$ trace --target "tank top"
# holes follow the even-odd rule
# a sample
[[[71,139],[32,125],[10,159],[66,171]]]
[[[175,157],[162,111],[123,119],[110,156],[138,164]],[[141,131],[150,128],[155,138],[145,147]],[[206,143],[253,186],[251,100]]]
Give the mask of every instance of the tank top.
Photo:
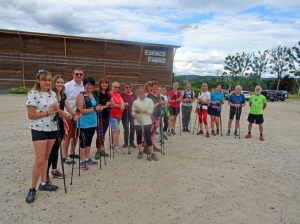
[[[120,108],[112,108],[110,112],[110,115],[116,118],[122,118],[122,112]],[[111,92],[110,93],[112,99],[113,97],[113,99],[115,103],[115,104],[119,104],[120,106],[121,102],[121,95],[119,93],[115,94]]]

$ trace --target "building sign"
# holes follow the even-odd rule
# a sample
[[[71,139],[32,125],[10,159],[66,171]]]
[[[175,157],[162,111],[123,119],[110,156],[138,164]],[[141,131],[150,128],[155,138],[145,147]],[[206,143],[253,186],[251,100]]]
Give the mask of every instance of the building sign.
[[[161,51],[149,50],[145,50],[145,55],[148,56],[148,62],[151,63],[166,63],[166,51]]]

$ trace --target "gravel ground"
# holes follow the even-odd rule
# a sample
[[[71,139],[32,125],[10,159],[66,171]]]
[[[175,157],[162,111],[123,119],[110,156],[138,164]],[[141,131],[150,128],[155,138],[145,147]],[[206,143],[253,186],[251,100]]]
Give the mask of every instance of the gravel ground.
[[[25,95],[0,95],[1,151],[1,190],[0,223],[144,223],[300,223],[300,177],[299,130],[300,102],[289,100],[285,102],[268,102],[265,114],[265,142],[259,141],[258,125],[253,126],[253,139],[243,139],[247,132],[247,117],[249,110],[248,104],[243,110],[241,125],[241,139],[226,136],[229,106],[225,105],[223,109],[223,136],[213,136],[209,138],[186,133],[179,134],[179,125],[177,121],[177,135],[169,138],[165,145],[166,155],[158,154],[159,162],[147,161],[146,156],[141,160],[136,159],[137,152],[134,148],[131,155],[123,155],[115,154],[114,158],[107,158],[107,165],[100,170],[98,166],[90,167],[89,171],[82,171],[78,177],[78,166],[75,166],[73,184],[70,186],[71,166],[65,166],[66,173],[67,193],[63,191],[63,181],[59,179],[52,179],[53,183],[61,187],[55,192],[37,192],[37,200],[32,204],[26,204],[25,198],[31,183],[31,173],[34,160],[34,155],[26,109],[23,105],[26,99]],[[192,125],[193,130],[195,116],[193,112]],[[92,156],[96,148],[93,142]]]

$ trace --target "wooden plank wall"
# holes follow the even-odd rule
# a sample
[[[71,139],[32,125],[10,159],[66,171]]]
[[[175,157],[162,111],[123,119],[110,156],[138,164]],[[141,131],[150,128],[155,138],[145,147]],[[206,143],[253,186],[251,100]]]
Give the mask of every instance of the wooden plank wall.
[[[104,77],[108,78],[110,82],[117,81],[122,84],[129,82],[135,85],[141,85],[152,78],[156,78],[161,84],[170,85],[173,65],[173,47],[159,47],[136,44],[118,43],[102,41],[89,40],[46,36],[40,36],[28,34],[22,34],[0,33],[0,88],[7,88],[21,86],[32,87],[35,80],[35,76],[38,70],[42,68],[50,71],[53,75],[60,74],[64,76],[67,82],[72,79],[72,70],[77,67],[81,67],[84,71],[85,77],[89,76],[95,78],[97,82],[100,78]],[[165,63],[154,63],[148,62],[149,55],[145,55],[145,50],[152,51],[166,51]]]

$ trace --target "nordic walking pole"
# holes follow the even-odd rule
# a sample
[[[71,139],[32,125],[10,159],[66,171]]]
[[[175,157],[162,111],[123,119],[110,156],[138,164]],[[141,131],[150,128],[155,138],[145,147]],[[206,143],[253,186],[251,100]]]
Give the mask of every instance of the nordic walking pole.
[[[239,123],[238,121],[239,127],[239,140],[240,138],[240,120],[241,112],[241,108],[240,106],[238,112],[239,110]]]
[[[79,137],[80,135],[80,128],[78,128],[76,124],[75,134],[74,143],[74,152],[76,149],[77,140],[76,142],[77,139],[79,143],[80,139]],[[70,185],[72,185],[73,176],[74,166],[75,161],[74,160],[75,156],[73,156],[72,168],[71,177],[71,181]],[[77,114],[81,113],[80,112],[77,108],[76,113]],[[79,118],[78,123],[79,127],[80,127],[80,120]],[[80,156],[80,147],[79,149],[79,158]],[[80,157],[79,159],[79,165],[80,163]],[[74,153],[75,155],[75,152]]]
[[[59,147],[61,159],[61,163],[63,176],[64,185],[65,193],[66,195],[67,191],[65,177],[65,173],[63,160],[62,147],[61,140],[62,142],[60,131],[61,131],[60,128],[59,123],[64,121],[60,120],[62,119],[60,118],[57,119],[61,121],[59,122],[58,120],[57,123],[58,135]]]
[[[99,111],[95,112],[97,113],[97,132],[98,144],[100,145],[100,134],[101,136],[100,131],[100,112]],[[101,169],[101,152],[100,154],[100,171]],[[102,146],[98,146],[100,147]]]
[[[101,137],[103,141],[104,144],[104,129],[103,125],[102,110],[99,114],[100,118],[100,124],[102,133],[101,131]],[[104,163],[106,166],[106,162],[105,149],[105,148],[103,144],[104,149],[103,147],[104,155]],[[100,156],[100,162],[101,160],[101,154]]]
[[[193,132],[193,136],[194,135],[196,124],[196,123],[198,116],[197,109],[196,111],[196,116],[194,124]]]
[[[110,112],[111,108],[110,104],[107,108],[108,115],[109,125],[109,140],[110,154],[110,158],[111,156],[112,147],[111,140],[111,132],[110,117]],[[114,156],[114,149],[113,151],[113,158]]]
[[[131,150],[129,142],[129,124],[130,126],[129,117],[129,108],[127,105],[127,112],[126,110],[127,116],[127,134],[128,134],[127,138],[128,148],[128,154],[131,154]]]
[[[223,136],[222,129],[222,121],[221,114],[222,108],[220,111],[220,128],[221,136]]]
[[[181,135],[181,121],[180,110],[179,113],[179,119],[180,133],[180,137]]]
[[[235,135],[235,140],[236,138],[236,134],[237,136],[236,130],[237,132],[236,128],[238,120],[238,109],[239,108],[235,107],[236,108],[235,115],[235,119],[236,117],[235,122],[235,133],[234,131]]]
[[[162,126],[163,118],[162,120],[163,114],[163,110],[161,107],[160,120],[160,129],[161,143],[161,154],[165,155],[164,150],[164,143],[163,130]]]

